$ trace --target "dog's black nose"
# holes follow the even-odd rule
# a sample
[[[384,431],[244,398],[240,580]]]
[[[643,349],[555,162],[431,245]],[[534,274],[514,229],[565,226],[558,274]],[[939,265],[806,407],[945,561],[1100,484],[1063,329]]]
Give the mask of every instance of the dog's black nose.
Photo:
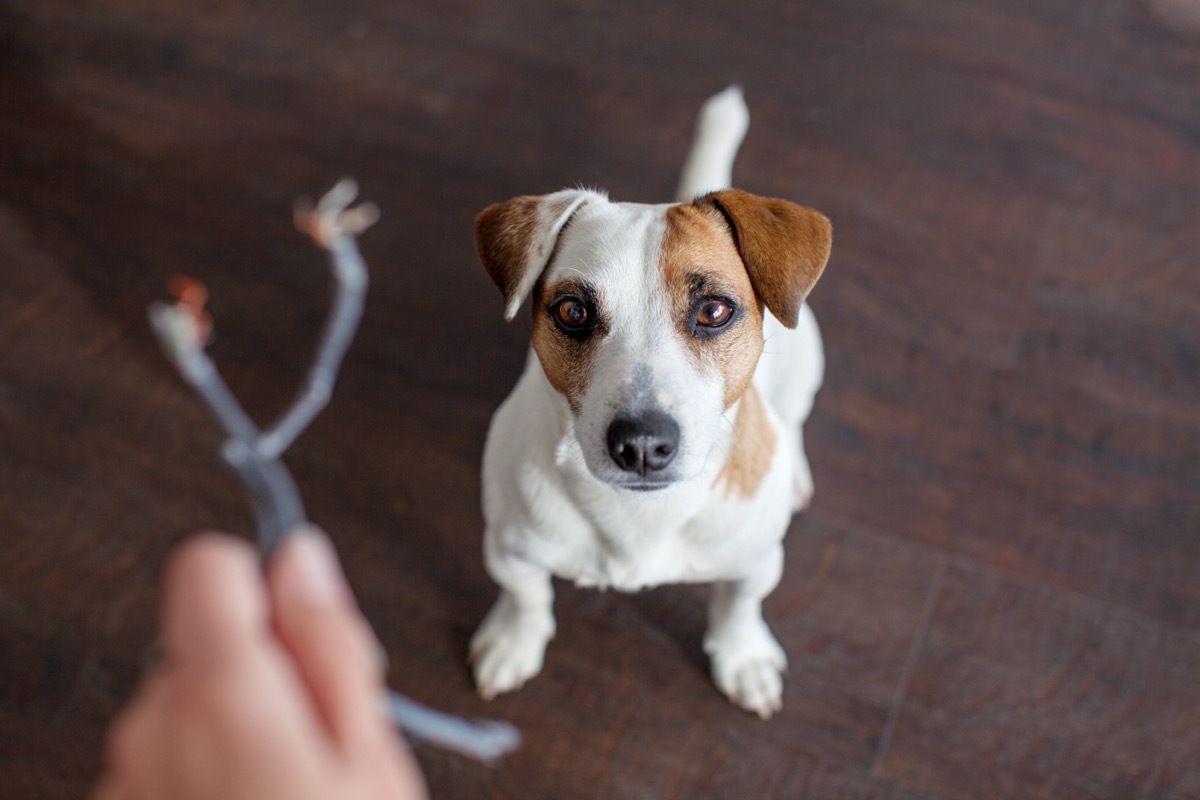
[[[610,424],[607,434],[607,439],[610,456],[621,469],[646,477],[666,468],[674,458],[678,449],[680,433],[678,424],[667,414],[657,411],[651,411],[637,417],[619,417]]]

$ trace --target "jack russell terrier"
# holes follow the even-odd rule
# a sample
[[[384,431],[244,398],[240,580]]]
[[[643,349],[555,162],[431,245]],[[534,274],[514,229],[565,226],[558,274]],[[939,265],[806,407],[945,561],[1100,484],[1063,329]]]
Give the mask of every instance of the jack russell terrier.
[[[581,189],[517,198],[486,208],[476,220],[476,245],[482,264],[505,298],[507,320],[531,297],[533,345],[522,376],[492,419],[483,460],[484,557],[501,593],[469,645],[478,691],[485,699],[518,688],[542,669],[545,646],[555,633],[552,575],[590,586],[632,591],[674,581],[714,583],[704,644],[716,684],[734,703],[765,718],[780,709],[786,655],[762,618],[761,603],[782,577],[783,539],[792,514],[809,504],[814,488],[800,433],[824,374],[823,348],[816,320],[804,301],[825,267],[832,245],[829,219],[811,208],[728,189],[733,161],[749,122],[740,89],[731,87],[705,103],[675,204],[651,205],[611,202],[604,193]]]

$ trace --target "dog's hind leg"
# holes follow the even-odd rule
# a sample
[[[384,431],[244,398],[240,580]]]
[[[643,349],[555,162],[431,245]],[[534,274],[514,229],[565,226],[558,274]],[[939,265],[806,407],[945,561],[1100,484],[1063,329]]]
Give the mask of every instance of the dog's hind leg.
[[[553,590],[550,573],[535,564],[502,551],[491,529],[485,535],[485,564],[488,572],[501,588],[500,594],[469,644],[478,694],[485,699],[519,688],[541,670],[546,646],[555,633],[555,622],[553,614]]]
[[[761,611],[762,600],[776,587],[782,574],[783,550],[780,544],[744,578],[714,584],[709,607],[709,620],[704,645],[710,656],[713,678],[719,689],[733,702],[765,719],[780,710],[782,702],[782,677],[787,665],[786,655],[764,621]]]
[[[688,203],[705,193],[730,188],[734,161],[749,124],[749,115],[740,86],[731,86],[707,100],[699,114],[694,142],[682,172],[676,196],[677,202]]]

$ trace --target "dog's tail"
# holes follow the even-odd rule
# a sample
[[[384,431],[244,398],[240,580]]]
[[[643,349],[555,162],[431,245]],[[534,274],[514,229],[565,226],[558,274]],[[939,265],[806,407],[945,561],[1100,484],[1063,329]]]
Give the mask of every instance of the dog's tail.
[[[733,163],[749,124],[749,113],[740,87],[735,85],[711,97],[704,105],[699,114],[694,142],[682,172],[676,199],[680,202],[688,202],[705,193],[730,187]]]

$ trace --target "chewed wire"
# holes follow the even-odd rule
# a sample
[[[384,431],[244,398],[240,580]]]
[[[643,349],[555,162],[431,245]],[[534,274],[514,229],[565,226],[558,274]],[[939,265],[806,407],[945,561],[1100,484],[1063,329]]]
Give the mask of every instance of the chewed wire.
[[[205,350],[212,326],[204,307],[208,294],[202,283],[188,278],[174,278],[168,287],[176,297],[175,303],[154,303],[148,316],[160,344],[183,378],[197,392],[229,437],[222,446],[222,456],[242,481],[254,509],[259,546],[265,564],[285,537],[307,520],[299,490],[281,456],[328,403],[342,361],[360,321],[368,282],[366,268],[355,237],[377,220],[379,211],[371,203],[350,207],[357,194],[356,182],[344,178],[315,204],[297,204],[295,215],[296,226],[328,252],[335,286],[332,311],[324,327],[313,363],[295,401],[266,432],[248,416]],[[385,699],[389,715],[408,737],[487,762],[494,762],[518,748],[521,736],[514,726],[500,721],[470,721],[429,708],[389,689]]]

